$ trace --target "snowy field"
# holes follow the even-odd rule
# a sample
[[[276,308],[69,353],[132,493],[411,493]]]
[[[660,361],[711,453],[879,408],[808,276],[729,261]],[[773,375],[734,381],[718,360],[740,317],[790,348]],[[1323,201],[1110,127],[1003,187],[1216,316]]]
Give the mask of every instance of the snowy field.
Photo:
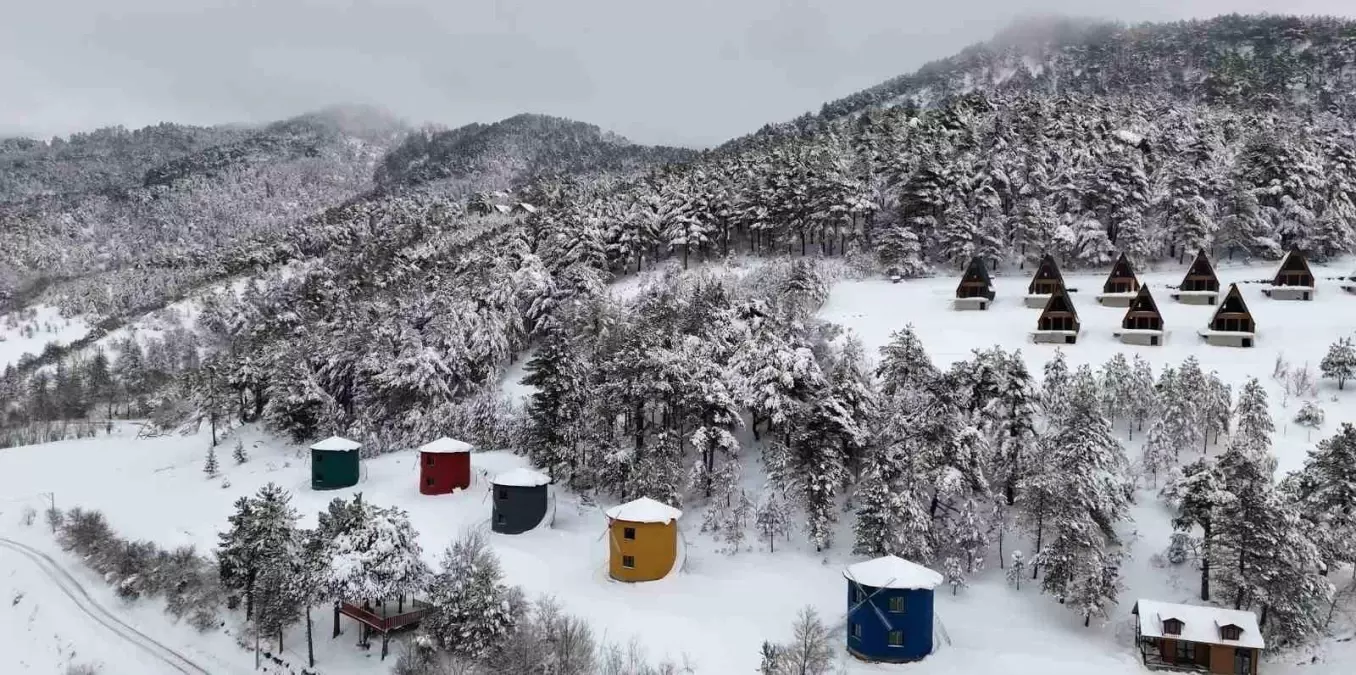
[[[360,491],[375,504],[400,506],[408,511],[430,565],[465,528],[489,528],[488,476],[525,463],[506,451],[473,454],[478,479],[469,491],[445,496],[420,496],[413,449],[365,461],[363,481],[355,489],[311,492],[305,451],[248,428],[237,432],[251,450],[251,461],[237,467],[223,447],[223,477],[208,481],[201,472],[207,434],[137,440],[130,424],[105,437],[0,450],[0,534],[49,552],[120,617],[217,673],[250,672],[254,657],[220,632],[205,638],[168,621],[151,602],[127,610],[79,563],[58,550],[42,523],[21,525],[21,508],[46,504],[41,492],[54,492],[58,506],[100,508],[121,535],[211,550],[235,499],[273,481],[290,491],[307,527],[329,500]],[[702,505],[689,505],[681,523],[686,547],[685,570],[659,582],[632,585],[611,582],[606,573],[605,506],[582,508],[572,494],[556,491],[554,525],[519,536],[489,535],[509,581],[534,594],[554,594],[566,609],[587,619],[610,642],[641,641],[652,657],[687,658],[698,674],[748,673],[756,670],[762,640],[785,641],[797,609],[810,604],[842,635],[846,594],[841,568],[852,561],[848,518],[828,555],[807,550],[798,533],[769,555],[761,543],[732,557],[699,530]],[[995,562],[956,597],[939,588],[937,611],[951,642],[923,662],[906,666],[867,665],[841,657],[848,673],[1055,675],[1145,673],[1133,646],[1131,604],[1139,596],[1188,602],[1195,592],[1196,572],[1189,568],[1157,568],[1151,560],[1167,546],[1170,515],[1149,490],[1141,490],[1124,533],[1130,548],[1120,605],[1107,621],[1085,629],[1077,615],[1030,587],[1010,589]],[[1277,354],[1315,369],[1330,342],[1356,329],[1356,298],[1322,281],[1314,303],[1268,301],[1252,283],[1242,290],[1259,323],[1258,347],[1248,350],[1205,346],[1194,333],[1210,318],[1213,307],[1177,305],[1162,285],[1179,281],[1181,270],[1145,275],[1169,326],[1167,344],[1160,348],[1123,346],[1111,336],[1125,310],[1095,304],[1102,275],[1071,275],[1068,279],[1084,328],[1078,344],[1062,347],[1071,365],[1100,365],[1116,351],[1142,354],[1158,369],[1193,355],[1234,386],[1255,375],[1267,386],[1277,421],[1276,450],[1282,471],[1298,467],[1311,444],[1304,430],[1289,422],[1298,404],[1283,409],[1279,389],[1269,377]],[[820,316],[853,329],[872,353],[896,330],[911,322],[939,366],[966,357],[972,348],[1021,348],[1035,375],[1054,352],[1053,346],[1031,344],[1028,335],[1040,311],[1021,306],[1026,277],[997,278],[998,301],[989,312],[953,312],[949,306],[956,279],[942,278],[893,284],[878,279],[836,283]],[[75,648],[78,658],[119,665],[104,672],[158,673],[155,663],[141,667],[136,650],[97,625],[79,622],[83,614],[21,557],[0,548],[1,601],[23,587],[26,596],[13,606],[0,601],[0,672],[51,672]],[[353,624],[345,622],[345,635],[331,641],[329,612],[317,610],[318,671],[325,674],[384,673],[375,653],[358,650]],[[1334,675],[1350,673],[1356,650],[1351,641],[1326,643],[1303,653],[1268,654],[1262,668],[1272,675]],[[1356,393],[1325,382],[1319,391],[1329,421],[1312,439],[1326,438],[1341,421],[1356,422]],[[1220,269],[1224,282],[1268,277],[1270,267]],[[286,637],[291,660],[300,664],[306,646],[300,625]],[[1348,275],[1349,269],[1315,267],[1318,277]],[[1028,546],[1009,540],[1007,551]]]
[[[19,313],[0,315],[0,372],[9,364],[16,364],[26,354],[39,355],[48,343],[55,342],[66,344],[84,337],[88,332],[90,327],[82,318],[63,318],[56,307],[37,305],[29,309],[34,315],[30,318]]]

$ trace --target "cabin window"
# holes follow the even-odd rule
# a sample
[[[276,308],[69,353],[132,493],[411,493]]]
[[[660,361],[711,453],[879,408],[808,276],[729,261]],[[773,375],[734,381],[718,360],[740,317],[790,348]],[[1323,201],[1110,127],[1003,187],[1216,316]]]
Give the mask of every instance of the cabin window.
[[[636,540],[636,529],[633,527],[625,527],[623,530],[623,538],[627,540]]]
[[[501,525],[506,524],[506,518],[504,514],[496,514],[496,522]]]
[[[888,633],[888,646],[899,647],[904,645],[903,631],[893,630]]]
[[[1220,627],[1221,638],[1227,640],[1238,640],[1241,635],[1241,627],[1230,625]]]
[[[434,456],[430,455],[426,455],[425,460],[425,464],[428,466],[434,466],[435,462]]]
[[[849,590],[849,602],[854,604],[858,602],[859,598],[859,595],[856,587],[851,587]]]
[[[856,623],[851,623],[851,636],[859,640],[862,636],[862,629],[860,624]]]
[[[626,568],[631,569],[635,568],[635,557],[630,555],[624,555],[622,558],[622,567]]]
[[[892,613],[903,613],[905,610],[905,604],[906,598],[902,596],[898,596],[889,598],[889,611]]]
[[[432,477],[426,479],[426,485],[429,486],[433,486],[435,481]]]
[[[313,456],[313,462],[316,463],[321,463],[323,459],[324,455],[322,454],[318,454]]]
[[[497,492],[497,498],[501,500],[507,499],[507,495],[508,493],[506,489],[500,488]]]
[[[1176,619],[1168,619],[1163,621],[1163,632],[1167,635],[1180,635],[1184,623]]]
[[[1196,657],[1195,650],[1196,643],[1179,639],[1176,643],[1176,661],[1181,662],[1194,662]]]

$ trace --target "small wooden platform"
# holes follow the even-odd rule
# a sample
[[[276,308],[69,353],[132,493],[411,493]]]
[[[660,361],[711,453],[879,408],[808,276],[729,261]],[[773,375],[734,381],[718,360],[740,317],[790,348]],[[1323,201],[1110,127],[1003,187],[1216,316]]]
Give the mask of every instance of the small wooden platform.
[[[389,651],[389,638],[392,633],[415,627],[426,617],[434,611],[434,607],[416,599],[411,601],[409,611],[399,611],[393,614],[383,615],[366,607],[347,602],[336,602],[334,609],[334,638],[339,636],[339,616],[346,616],[358,622],[360,626],[359,645],[366,645],[369,636],[374,633],[382,635],[382,646],[381,659],[385,658]]]

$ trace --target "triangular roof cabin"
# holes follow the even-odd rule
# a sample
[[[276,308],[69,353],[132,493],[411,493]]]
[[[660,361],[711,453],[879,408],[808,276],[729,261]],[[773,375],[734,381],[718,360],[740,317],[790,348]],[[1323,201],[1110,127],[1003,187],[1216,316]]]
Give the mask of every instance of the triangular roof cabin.
[[[983,297],[993,300],[996,294],[987,267],[981,258],[975,257],[970,262],[956,290],[956,297],[961,299]]]
[[[1209,324],[1209,328],[1214,331],[1256,333],[1255,322],[1236,284],[1231,284],[1230,289],[1214,314]]]
[[[1187,272],[1180,287],[1181,291],[1196,292],[1220,292],[1220,283],[1215,271],[1204,250],[1200,250]]]
[[[1028,293],[1032,295],[1040,295],[1053,294],[1056,288],[1064,288],[1064,280],[1053,255],[1045,254],[1042,258],[1035,274],[1029,285]]]
[[[1051,295],[1038,320],[1038,330],[1045,331],[1079,331],[1079,318],[1066,288],[1061,284]]]
[[[1131,293],[1137,291],[1140,287],[1140,283],[1126,255],[1122,253],[1114,265],[1103,287],[1103,292],[1108,294],[1115,293]]]
[[[1161,313],[1147,285],[1141,286],[1136,297],[1132,301],[1122,321],[1122,328],[1128,330],[1163,330],[1163,321]]]
[[[1273,281],[1273,286],[1313,287],[1315,283],[1314,276],[1303,253],[1297,250],[1291,250],[1282,261]]]

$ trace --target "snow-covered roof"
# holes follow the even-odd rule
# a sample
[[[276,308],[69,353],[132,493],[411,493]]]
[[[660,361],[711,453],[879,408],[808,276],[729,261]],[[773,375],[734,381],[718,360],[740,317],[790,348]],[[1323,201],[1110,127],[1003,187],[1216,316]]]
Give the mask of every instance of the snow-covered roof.
[[[1122,142],[1132,146],[1138,146],[1144,141],[1143,136],[1131,131],[1124,129],[1118,129],[1112,132],[1116,138]]]
[[[530,213],[534,213],[538,210],[534,205],[524,202],[520,202],[519,207],[524,211]]]
[[[332,436],[316,443],[310,446],[311,450],[332,451],[351,451],[361,449],[361,444],[352,440],[337,436]]]
[[[423,453],[438,454],[451,454],[468,453],[472,451],[472,446],[462,441],[446,437],[442,437],[420,447],[419,451]]]
[[[611,519],[639,523],[669,523],[681,517],[682,511],[647,497],[643,497],[606,510],[606,516]]]
[[[534,487],[549,484],[551,479],[547,476],[531,469],[519,467],[497,475],[491,480],[494,485],[514,487]]]
[[[511,213],[512,207],[502,204],[495,204],[494,207],[495,210],[502,214],[506,214]]]
[[[849,566],[844,572],[844,577],[854,582],[866,587],[910,590],[932,590],[943,582],[942,575],[926,567],[892,555],[882,557]]]
[[[1257,622],[1257,617],[1253,612],[1195,605],[1186,605],[1139,599],[1134,610],[1140,617],[1140,633],[1146,637],[1177,639],[1199,643],[1257,648],[1264,648],[1265,644]],[[1175,618],[1182,623],[1180,635],[1164,634],[1162,622]],[[1220,628],[1229,624],[1242,629],[1238,640],[1227,640],[1222,637]]]

